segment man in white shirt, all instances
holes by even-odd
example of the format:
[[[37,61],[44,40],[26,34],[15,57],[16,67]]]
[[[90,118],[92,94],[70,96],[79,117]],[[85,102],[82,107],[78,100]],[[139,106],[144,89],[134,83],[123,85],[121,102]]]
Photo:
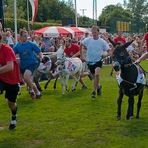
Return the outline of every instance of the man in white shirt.
[[[86,60],[86,61],[91,72],[94,78],[94,83],[93,90],[91,94],[92,98],[95,98],[96,96],[96,91],[98,95],[101,95],[101,86],[99,82],[100,82],[100,71],[102,67],[102,62],[103,64],[102,58],[104,55],[104,53],[106,53],[105,57],[106,56],[108,55],[109,47],[108,43],[106,41],[99,37],[99,28],[96,26],[92,26],[91,30],[92,34],[92,37],[89,37],[85,39],[81,42],[81,48],[80,53],[82,61]],[[87,51],[86,52],[86,59],[84,59],[84,54],[83,56],[82,47],[85,46]]]

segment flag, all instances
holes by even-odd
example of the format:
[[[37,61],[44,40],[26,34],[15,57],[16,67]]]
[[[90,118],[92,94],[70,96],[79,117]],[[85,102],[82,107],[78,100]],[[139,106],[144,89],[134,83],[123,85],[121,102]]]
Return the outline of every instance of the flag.
[[[37,14],[38,6],[38,0],[29,0],[32,8],[32,22],[34,22]]]

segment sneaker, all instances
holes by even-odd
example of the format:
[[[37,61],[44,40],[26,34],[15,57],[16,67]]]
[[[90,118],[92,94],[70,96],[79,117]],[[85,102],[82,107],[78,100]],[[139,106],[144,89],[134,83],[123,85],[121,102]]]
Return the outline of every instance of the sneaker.
[[[87,89],[87,87],[88,86],[84,85],[83,84],[82,89]]]
[[[96,98],[96,92],[94,90],[91,94],[92,99],[93,98]]]
[[[102,86],[100,84],[100,86],[97,90],[97,95],[101,95],[102,91]]]
[[[9,130],[15,129],[16,125],[16,120],[11,120],[9,127]]]

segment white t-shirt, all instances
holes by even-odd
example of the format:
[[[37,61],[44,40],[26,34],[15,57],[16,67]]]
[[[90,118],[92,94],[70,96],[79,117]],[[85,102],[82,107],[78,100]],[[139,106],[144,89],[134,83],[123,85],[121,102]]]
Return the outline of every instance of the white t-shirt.
[[[127,48],[128,53],[129,52],[132,52],[134,49],[135,48],[131,45],[130,44]]]
[[[106,41],[101,38],[97,39],[96,40],[91,37],[90,37],[88,38],[87,38],[83,40],[82,39],[82,44],[86,46],[87,50],[86,55],[86,61],[90,64],[95,64],[96,62],[100,61],[104,52],[109,50],[109,45]]]
[[[11,37],[7,37],[7,44],[10,45],[14,45],[13,38]]]

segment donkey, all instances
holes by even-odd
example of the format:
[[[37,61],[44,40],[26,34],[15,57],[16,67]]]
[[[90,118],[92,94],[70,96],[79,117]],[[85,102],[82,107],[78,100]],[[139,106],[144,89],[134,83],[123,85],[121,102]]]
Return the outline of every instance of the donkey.
[[[119,85],[119,96],[117,100],[118,107],[117,110],[117,119],[120,120],[121,118],[121,109],[122,99],[124,95],[128,96],[128,108],[126,118],[127,120],[132,118],[133,117],[134,107],[134,96],[138,95],[138,99],[137,108],[136,118],[139,118],[139,114],[141,106],[141,102],[143,97],[144,85],[145,87],[146,83],[145,77],[143,72],[138,65],[132,63],[132,61],[129,54],[126,49],[132,42],[128,42],[124,44],[119,44],[115,45],[115,48],[113,52],[114,67],[115,71],[120,73],[117,78]]]
[[[68,83],[69,78],[71,75],[74,79],[74,81],[72,85],[72,91],[74,91],[75,90],[78,83],[80,79],[81,73],[82,75],[83,66],[82,61],[78,58],[71,58],[65,57],[64,52],[64,45],[61,45],[57,52],[57,57],[58,73],[61,81],[62,87],[62,95],[65,95],[65,88],[67,92],[68,90],[69,92]]]
[[[40,63],[33,76],[33,79],[39,91],[42,91],[42,89],[40,85],[39,81],[42,75],[45,74],[47,76],[48,80],[48,81],[52,79],[53,79],[53,77],[52,73],[55,69],[56,67],[56,63],[57,59],[56,54],[53,54],[49,55],[44,55],[44,56],[41,63]],[[45,89],[46,85],[46,83],[44,87]]]

